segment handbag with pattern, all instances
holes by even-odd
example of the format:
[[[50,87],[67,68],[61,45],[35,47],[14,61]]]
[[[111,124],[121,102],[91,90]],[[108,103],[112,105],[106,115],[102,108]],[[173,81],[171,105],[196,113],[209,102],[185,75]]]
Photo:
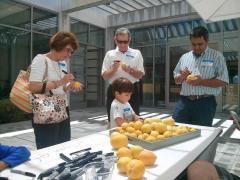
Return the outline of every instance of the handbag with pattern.
[[[68,115],[66,109],[66,103],[65,96],[64,94],[58,95],[60,94],[53,94],[51,90],[50,89],[49,93],[45,92],[46,90],[46,80],[48,76],[48,64],[46,60],[45,59],[46,64],[46,68],[44,76],[45,77],[43,81],[43,87],[41,93],[42,94],[37,94],[31,93],[29,96],[30,101],[32,105],[33,117],[33,122],[36,124],[49,124],[62,122],[62,121],[67,119]]]
[[[32,103],[33,109],[33,114],[34,114],[33,118],[33,122],[36,124],[45,124],[58,123],[68,118],[68,113],[67,115],[66,108],[65,95],[55,95],[51,93],[49,94],[51,95],[43,94],[31,94],[30,97],[30,102]]]

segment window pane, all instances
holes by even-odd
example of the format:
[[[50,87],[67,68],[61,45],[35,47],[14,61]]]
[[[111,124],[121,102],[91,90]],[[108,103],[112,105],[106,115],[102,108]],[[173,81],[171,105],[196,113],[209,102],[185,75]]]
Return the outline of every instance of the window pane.
[[[8,25],[15,26],[23,28],[30,29],[29,22],[30,24],[30,15],[31,11],[30,7],[25,5],[21,4],[8,0],[1,0],[0,3],[0,24],[4,24]]]
[[[142,80],[142,96],[141,94],[142,100],[142,104],[148,106],[152,106],[153,104],[153,72],[153,48],[152,46],[148,46],[146,47],[141,47],[136,49],[139,49],[141,52],[144,60],[144,64],[145,74]]]
[[[98,47],[104,47],[104,31],[105,33],[104,29],[99,28],[91,25],[90,28],[89,44],[94,45]]]
[[[156,46],[155,49],[155,65],[154,80],[155,84],[154,89],[155,90],[154,92],[155,106],[160,106],[164,104],[165,104],[165,79],[166,61],[166,47],[164,46]]]
[[[186,21],[188,22],[183,22],[172,24],[171,23],[168,27],[168,37],[171,38],[185,37],[189,35],[191,31],[191,27],[192,25],[191,21]]]
[[[49,44],[50,36],[43,35],[34,33],[33,36],[33,52],[32,56],[34,57],[38,54],[43,54],[48,52],[49,50]]]
[[[58,26],[58,18],[56,14],[49,12],[34,8],[33,13],[33,30],[50,34],[53,34],[57,32]]]
[[[240,85],[240,77],[239,66],[240,56],[239,58],[240,50],[240,36],[239,32],[240,24],[240,19],[231,19],[233,20],[223,21],[224,34],[223,49],[223,54],[225,58],[228,70],[229,76],[229,84],[224,87],[223,96],[223,110],[229,111],[230,110],[238,111],[239,113],[240,107],[239,109],[240,95],[239,97],[240,88],[239,83]]]
[[[83,43],[87,43],[88,41],[88,24],[77,21],[72,19],[71,22],[71,31],[76,34],[78,41],[79,39],[79,42]]]
[[[1,54],[0,59],[0,98],[9,97],[10,89],[17,76],[19,72],[19,70],[24,69],[26,70],[30,62],[30,33],[26,31],[22,31],[9,28],[1,27],[0,25],[0,50]]]
[[[132,39],[134,46],[151,45],[153,44],[154,40],[154,28],[152,27],[148,28],[147,28],[136,30],[134,30],[132,35]]]
[[[162,43],[166,42],[167,38],[167,27],[165,26],[158,26],[160,27],[156,27],[156,29],[155,34],[156,32],[155,36],[156,38],[156,43]]]
[[[194,20],[193,23],[193,28],[195,27],[202,26],[206,27],[211,35],[211,33],[217,33],[221,32],[221,22],[217,22],[209,23],[208,24],[204,23],[204,21],[200,19],[196,20]]]

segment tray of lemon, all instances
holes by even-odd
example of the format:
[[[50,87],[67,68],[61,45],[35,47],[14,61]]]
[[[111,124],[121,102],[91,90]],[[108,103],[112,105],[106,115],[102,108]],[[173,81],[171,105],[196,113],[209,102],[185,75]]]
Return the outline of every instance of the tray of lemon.
[[[185,125],[176,125],[174,120],[170,117],[162,120],[159,118],[146,118],[144,121],[126,122],[121,125],[121,127],[118,127],[112,130],[111,131],[110,133],[115,131],[124,134],[128,136],[128,139],[130,144],[139,145],[149,150],[154,150],[162,148],[171,145],[181,142],[185,141],[201,136],[201,131],[198,129],[193,128]]]

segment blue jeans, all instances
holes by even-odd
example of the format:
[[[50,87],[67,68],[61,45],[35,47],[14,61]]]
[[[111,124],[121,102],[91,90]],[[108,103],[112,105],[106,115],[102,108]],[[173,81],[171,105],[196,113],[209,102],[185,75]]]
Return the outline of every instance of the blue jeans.
[[[207,97],[196,100],[190,100],[185,97],[181,96],[179,100],[176,105],[173,115],[173,117],[177,123],[178,122],[182,123],[191,124],[205,126],[212,126],[212,122],[215,115],[216,109],[217,104],[214,96]]]

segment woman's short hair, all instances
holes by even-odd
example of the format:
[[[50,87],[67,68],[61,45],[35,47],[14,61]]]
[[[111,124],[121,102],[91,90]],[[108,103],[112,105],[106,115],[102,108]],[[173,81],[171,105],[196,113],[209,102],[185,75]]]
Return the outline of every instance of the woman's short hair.
[[[50,49],[55,49],[53,50],[59,51],[63,50],[67,45],[71,45],[74,51],[79,47],[78,42],[74,34],[70,32],[57,32],[56,34],[52,36],[49,43]]]
[[[112,86],[112,91],[114,95],[116,93],[114,92],[119,92],[120,94],[123,93],[132,93],[134,89],[133,86],[132,82],[125,78],[120,77],[122,78],[118,78],[113,81]]]

